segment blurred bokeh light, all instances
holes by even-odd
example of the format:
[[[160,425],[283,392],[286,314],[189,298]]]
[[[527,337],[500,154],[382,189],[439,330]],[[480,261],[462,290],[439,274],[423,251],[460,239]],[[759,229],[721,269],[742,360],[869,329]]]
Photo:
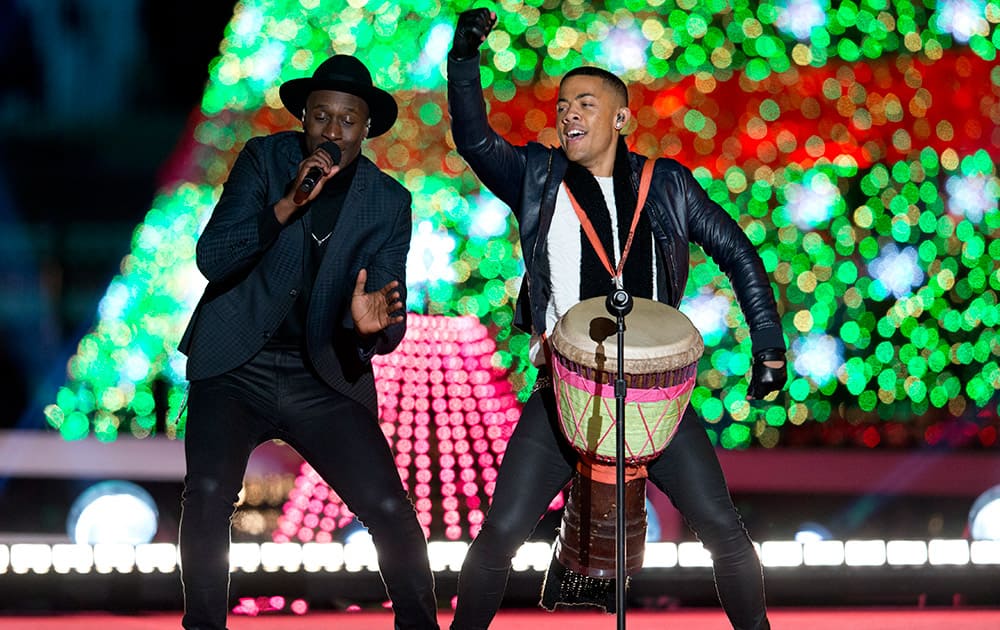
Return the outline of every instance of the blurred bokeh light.
[[[484,46],[482,79],[492,125],[510,141],[555,144],[554,107],[559,76],[584,62],[610,67],[630,83],[634,118],[627,140],[638,153],[678,159],[691,167],[709,195],[735,217],[759,250],[772,277],[793,364],[785,405],[757,407],[745,401],[750,339],[726,278],[696,247],[685,309],[702,329],[708,346],[691,403],[702,413],[712,439],[727,448],[794,443],[997,448],[1000,339],[996,335],[1000,214],[996,162],[1000,149],[1000,68],[995,63],[1000,37],[1000,2],[992,1],[896,2],[621,0],[605,2],[494,2],[500,21]],[[99,320],[68,364],[68,379],[45,416],[66,438],[145,436],[155,430],[153,380],[168,381],[166,434],[183,436],[184,363],[175,346],[204,284],[194,266],[194,244],[236,155],[248,138],[296,126],[277,98],[281,82],[309,74],[331,52],[358,54],[372,69],[376,83],[396,94],[401,117],[390,133],[367,144],[366,153],[414,194],[414,243],[410,264],[409,309],[416,314],[476,317],[496,342],[492,363],[506,369],[515,394],[523,398],[535,375],[526,362],[526,337],[510,327],[522,268],[515,226],[507,213],[480,184],[455,151],[447,117],[445,59],[457,14],[472,2],[404,1],[247,0],[238,4],[211,71],[190,141],[181,144],[170,184],[156,197],[100,307]],[[905,428],[903,439],[882,439],[888,426]]]
[[[85,490],[71,505],[67,521],[67,532],[73,543],[85,545],[110,544],[124,544],[137,545],[150,543],[157,532],[159,515],[155,502],[151,495],[138,485],[126,481],[112,480],[98,483]]]

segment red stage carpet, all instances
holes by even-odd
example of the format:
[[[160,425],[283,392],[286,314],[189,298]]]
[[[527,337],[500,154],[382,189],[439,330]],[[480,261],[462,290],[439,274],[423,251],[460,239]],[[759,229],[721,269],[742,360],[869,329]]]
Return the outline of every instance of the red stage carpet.
[[[773,630],[1000,630],[1000,610],[932,609],[837,609],[807,610],[777,609],[770,613]],[[82,614],[58,616],[0,616],[0,630],[179,630],[181,615],[156,613],[147,615]],[[339,613],[321,612],[297,616],[232,617],[229,624],[231,630],[392,630],[391,614],[377,612]],[[511,611],[500,614],[490,630],[613,630],[616,626],[616,617],[599,613],[559,612],[552,614],[530,611]],[[627,627],[632,630],[727,630],[731,628],[721,612],[716,610],[636,611],[628,613]],[[438,617],[444,630],[451,619],[451,613]]]

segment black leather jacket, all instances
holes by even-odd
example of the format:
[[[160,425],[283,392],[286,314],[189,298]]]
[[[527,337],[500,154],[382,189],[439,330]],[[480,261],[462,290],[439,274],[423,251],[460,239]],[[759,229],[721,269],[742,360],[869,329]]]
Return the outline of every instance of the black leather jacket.
[[[510,207],[517,218],[526,273],[517,305],[516,325],[535,333],[544,332],[546,307],[550,297],[547,237],[555,207],[557,193],[568,162],[563,152],[534,142],[522,147],[512,146],[489,126],[480,81],[479,59],[456,61],[448,57],[448,99],[454,140],[458,151],[486,187]],[[709,199],[688,168],[671,159],[657,160],[646,206],[658,251],[658,295],[661,302],[677,307],[683,296],[689,270],[689,241],[697,244],[727,273],[750,330],[753,353],[769,348],[786,349],[773,292],[759,255],[739,226],[722,207]],[[632,186],[638,191],[639,175],[646,158],[631,152]]]

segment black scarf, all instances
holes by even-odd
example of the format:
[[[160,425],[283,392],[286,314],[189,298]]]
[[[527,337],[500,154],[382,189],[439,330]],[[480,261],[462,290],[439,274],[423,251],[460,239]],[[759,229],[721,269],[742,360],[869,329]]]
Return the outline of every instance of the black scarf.
[[[599,184],[589,170],[570,160],[563,180],[593,225],[613,268],[617,268],[619,252],[614,249],[610,214]],[[646,213],[642,213],[637,226],[631,249],[623,271],[624,286],[633,296],[652,299],[653,291],[651,227]],[[631,169],[628,150],[623,137],[619,137],[613,173],[613,181],[619,242],[621,247],[626,243],[634,215],[637,197],[632,185],[633,174]],[[580,300],[607,296],[613,287],[613,282],[581,226]]]

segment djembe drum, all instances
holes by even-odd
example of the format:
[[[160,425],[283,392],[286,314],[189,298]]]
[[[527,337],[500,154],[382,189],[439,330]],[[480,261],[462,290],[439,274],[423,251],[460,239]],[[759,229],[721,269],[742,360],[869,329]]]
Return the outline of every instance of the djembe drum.
[[[572,481],[553,558],[543,585],[541,606],[552,611],[559,604],[591,604],[614,613],[616,556],[616,404],[614,386],[617,368],[617,324],[607,313],[604,298],[592,298],[575,305],[556,324],[550,338],[550,366],[561,431],[580,456]],[[693,390],[698,360],[705,350],[700,333],[686,317],[676,309],[653,300],[636,298],[631,312],[625,319],[624,375],[626,383],[625,420],[627,575],[632,575],[642,567],[646,527],[645,495],[646,463],[662,453],[675,434]]]

